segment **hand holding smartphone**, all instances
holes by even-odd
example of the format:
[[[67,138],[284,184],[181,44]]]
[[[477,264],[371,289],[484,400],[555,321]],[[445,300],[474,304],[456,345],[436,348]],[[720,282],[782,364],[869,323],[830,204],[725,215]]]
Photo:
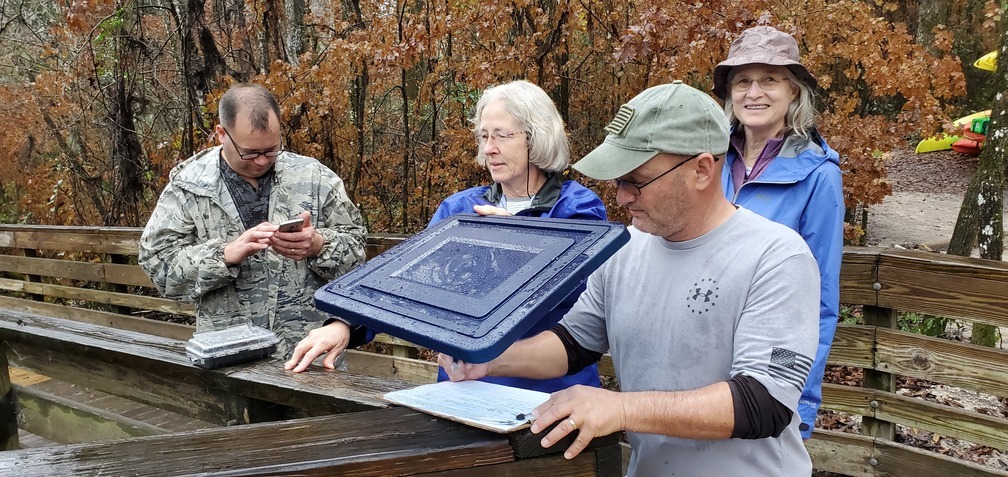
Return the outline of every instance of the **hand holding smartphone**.
[[[287,233],[301,231],[303,227],[304,218],[299,217],[291,219],[279,224],[279,231]]]

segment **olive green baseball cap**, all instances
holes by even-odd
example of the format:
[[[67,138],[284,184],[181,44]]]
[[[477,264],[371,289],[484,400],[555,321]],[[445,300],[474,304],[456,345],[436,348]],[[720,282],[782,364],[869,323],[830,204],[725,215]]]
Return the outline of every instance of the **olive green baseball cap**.
[[[716,156],[727,153],[729,142],[729,125],[723,110],[709,95],[678,81],[646,89],[621,107],[613,120],[605,129],[608,133],[604,142],[572,166],[576,170],[596,180],[610,180],[626,175],[660,153],[691,156],[703,153],[710,153]]]

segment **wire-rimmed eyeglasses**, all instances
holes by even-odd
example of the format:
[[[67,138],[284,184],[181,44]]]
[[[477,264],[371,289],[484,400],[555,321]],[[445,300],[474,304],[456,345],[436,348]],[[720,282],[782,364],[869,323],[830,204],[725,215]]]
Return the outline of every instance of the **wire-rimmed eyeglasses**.
[[[251,161],[257,159],[261,156],[264,156],[270,159],[275,158],[284,152],[282,141],[279,148],[274,150],[250,152],[243,152],[242,148],[237,145],[227,129],[222,126],[222,128],[241,159],[247,161]]]
[[[639,196],[643,188],[647,186],[673,171],[688,162],[700,156],[702,152],[688,158],[648,181],[643,183],[636,183],[620,179],[616,179],[612,181],[617,188],[623,187],[634,196]]]
[[[783,76],[779,78],[771,75],[756,79],[745,77],[732,78],[731,87],[734,92],[745,92],[749,91],[754,83],[759,85],[761,91],[775,91],[781,88],[787,82],[791,80],[787,77]]]
[[[496,131],[491,133],[485,132],[474,133],[477,141],[481,146],[487,144],[488,141],[492,140],[499,144],[510,140],[519,134],[527,134],[527,131],[504,132]]]

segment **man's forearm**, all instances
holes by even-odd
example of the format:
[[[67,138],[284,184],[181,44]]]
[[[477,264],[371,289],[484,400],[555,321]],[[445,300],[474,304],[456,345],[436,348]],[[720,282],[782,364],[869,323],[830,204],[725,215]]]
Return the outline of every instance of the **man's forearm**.
[[[699,389],[688,391],[675,391],[623,392],[622,396],[625,412],[626,431],[657,434],[692,439],[727,439],[731,436],[734,425],[734,412],[731,392],[726,382],[719,382]]]
[[[500,376],[520,377],[536,379],[548,379],[563,376],[567,373],[567,356],[564,346],[555,333],[544,331],[532,337],[520,340],[511,346],[500,356],[489,363],[489,375]]]

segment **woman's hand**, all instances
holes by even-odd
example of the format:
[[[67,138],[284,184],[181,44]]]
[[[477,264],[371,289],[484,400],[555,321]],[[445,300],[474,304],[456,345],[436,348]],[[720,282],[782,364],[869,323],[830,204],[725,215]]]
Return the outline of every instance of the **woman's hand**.
[[[496,215],[499,216],[511,216],[511,214],[505,209],[491,205],[477,205],[473,207],[473,208],[476,213],[482,216]]]

